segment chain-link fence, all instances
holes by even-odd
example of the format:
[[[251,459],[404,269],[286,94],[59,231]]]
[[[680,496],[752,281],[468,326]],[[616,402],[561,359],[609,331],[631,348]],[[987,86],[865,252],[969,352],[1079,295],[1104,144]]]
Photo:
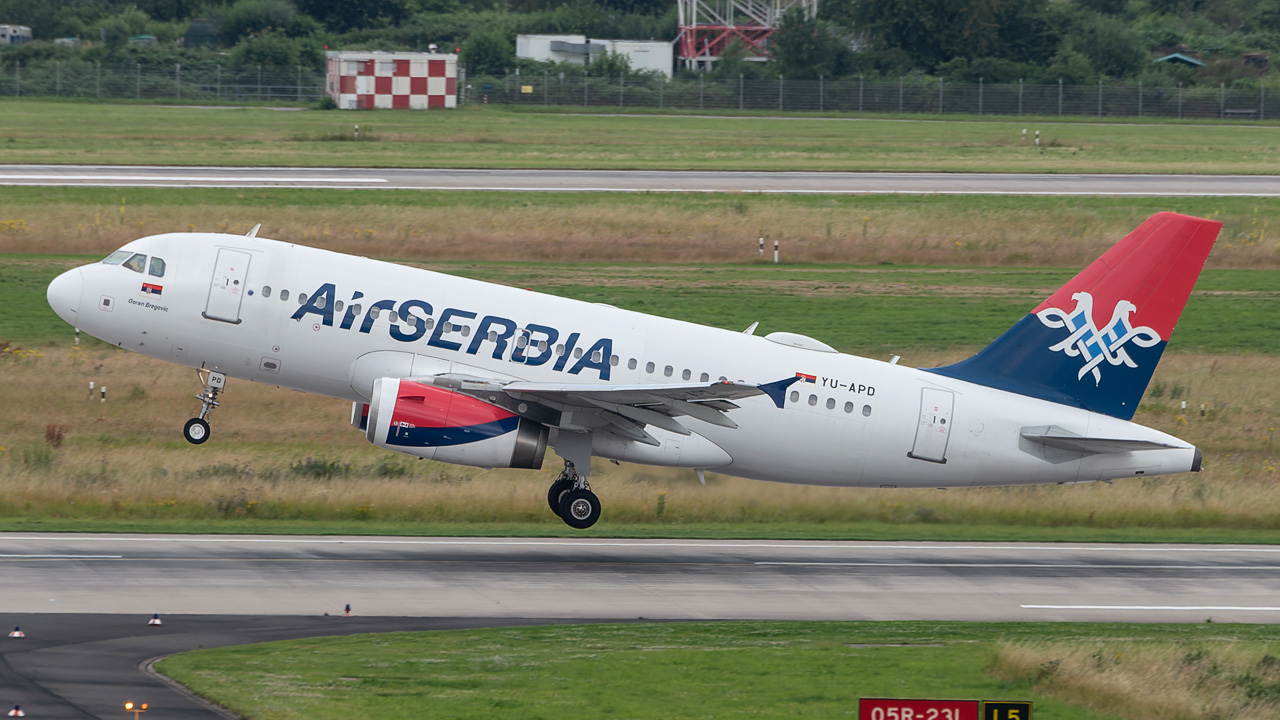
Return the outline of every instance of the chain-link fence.
[[[1280,98],[1267,97],[1265,87],[1254,89],[1195,86],[1102,85],[959,83],[902,78],[889,81],[854,78],[807,80],[694,77],[600,77],[574,73],[545,73],[459,79],[459,103],[697,110],[731,110],[993,115],[1210,118],[1252,120],[1280,117]],[[324,72],[298,67],[262,67],[238,68],[210,63],[183,65],[106,64],[69,60],[28,64],[12,63],[0,68],[0,97],[34,96],[49,97],[168,99],[217,102],[314,102],[326,95]]]
[[[459,102],[523,105],[716,110],[792,111],[935,114],[1260,119],[1280,116],[1280,98],[1268,98],[1264,88],[1253,89],[1195,86],[1098,85],[957,83],[902,78],[896,81],[869,81],[858,77],[835,80],[733,79],[707,77],[667,79],[647,77],[593,77],[588,75],[547,73],[468,79]]]
[[[55,61],[35,64],[12,63],[0,70],[0,97],[30,96],[117,99],[178,99],[217,102],[314,102],[325,95],[324,73],[300,67],[287,68],[271,67],[234,68],[217,64],[153,66],[140,64],[114,65],[76,61]]]

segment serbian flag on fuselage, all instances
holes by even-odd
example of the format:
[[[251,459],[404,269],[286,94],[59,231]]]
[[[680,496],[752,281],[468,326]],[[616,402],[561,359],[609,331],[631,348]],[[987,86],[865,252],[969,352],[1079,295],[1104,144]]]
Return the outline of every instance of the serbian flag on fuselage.
[[[160,285],[143,282],[141,288],[141,294],[146,296],[161,297],[163,287]]]
[[[816,384],[816,377],[817,376],[798,372],[794,375],[802,381],[808,383],[812,383]]]

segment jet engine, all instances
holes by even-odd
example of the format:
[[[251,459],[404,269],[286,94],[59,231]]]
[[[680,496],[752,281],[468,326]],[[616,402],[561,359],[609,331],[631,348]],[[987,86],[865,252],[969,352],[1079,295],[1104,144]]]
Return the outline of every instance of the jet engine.
[[[452,390],[395,378],[383,377],[374,382],[366,430],[366,438],[378,447],[438,461],[489,468],[499,467],[508,468],[540,469],[548,441],[548,427],[521,417],[505,409]]]

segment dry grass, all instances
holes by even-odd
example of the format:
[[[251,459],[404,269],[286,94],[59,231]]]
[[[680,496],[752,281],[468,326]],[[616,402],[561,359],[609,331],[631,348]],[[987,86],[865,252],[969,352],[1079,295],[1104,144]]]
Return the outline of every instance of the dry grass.
[[[167,518],[258,517],[288,519],[362,519],[397,521],[556,522],[545,509],[544,493],[559,463],[549,452],[545,471],[483,470],[423,462],[376,449],[347,424],[349,406],[338,401],[233,380],[213,417],[213,441],[194,448],[180,439],[180,425],[197,409],[195,372],[118,350],[86,352],[50,347],[34,357],[0,359],[0,394],[6,408],[0,419],[0,516]],[[1280,497],[1273,444],[1280,419],[1280,357],[1173,355],[1166,357],[1155,378],[1164,396],[1146,401],[1137,420],[1187,438],[1206,450],[1204,473],[1082,486],[955,490],[882,491],[777,485],[713,476],[705,489],[688,472],[598,463],[594,485],[602,494],[611,523],[698,522],[983,524],[1008,527],[1280,529]],[[108,403],[88,399],[89,380],[108,387]],[[956,358],[954,354],[905,358],[922,366]],[[1187,398],[1191,411],[1181,412],[1179,398]]]
[[[1127,640],[1100,640],[1095,642],[1049,643],[1006,643],[998,646],[990,670],[1000,680],[1033,683],[1034,691],[1095,710],[1134,720],[1269,720],[1280,716],[1280,643],[1238,645],[1230,642],[1171,643]]]
[[[957,207],[952,200],[905,201],[880,207],[845,198],[821,202],[749,196],[732,201],[706,203],[667,196],[640,196],[583,204],[517,200],[494,208],[486,204],[428,205],[377,204],[376,197],[335,194],[332,207],[288,206],[266,208],[213,202],[186,207],[133,201],[105,206],[82,204],[0,204],[0,218],[14,218],[12,226],[0,221],[0,253],[106,254],[136,237],[172,231],[246,232],[262,220],[262,236],[371,257],[471,261],[736,262],[757,260],[757,238],[778,239],[784,261],[869,264],[993,265],[1083,267],[1149,215],[1151,208],[1032,203],[993,210],[985,206]],[[1280,245],[1268,234],[1265,217],[1244,211],[1221,216],[1226,225],[1210,264],[1218,268],[1280,268]]]

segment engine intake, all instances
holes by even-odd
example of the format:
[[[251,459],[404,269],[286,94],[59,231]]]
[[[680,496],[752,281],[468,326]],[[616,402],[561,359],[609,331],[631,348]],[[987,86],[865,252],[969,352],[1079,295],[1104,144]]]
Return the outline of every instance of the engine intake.
[[[378,447],[438,461],[489,468],[499,467],[508,468],[540,469],[547,445],[548,427],[523,418],[505,409],[452,390],[395,378],[383,377],[374,382],[372,401],[369,406],[366,438]]]

